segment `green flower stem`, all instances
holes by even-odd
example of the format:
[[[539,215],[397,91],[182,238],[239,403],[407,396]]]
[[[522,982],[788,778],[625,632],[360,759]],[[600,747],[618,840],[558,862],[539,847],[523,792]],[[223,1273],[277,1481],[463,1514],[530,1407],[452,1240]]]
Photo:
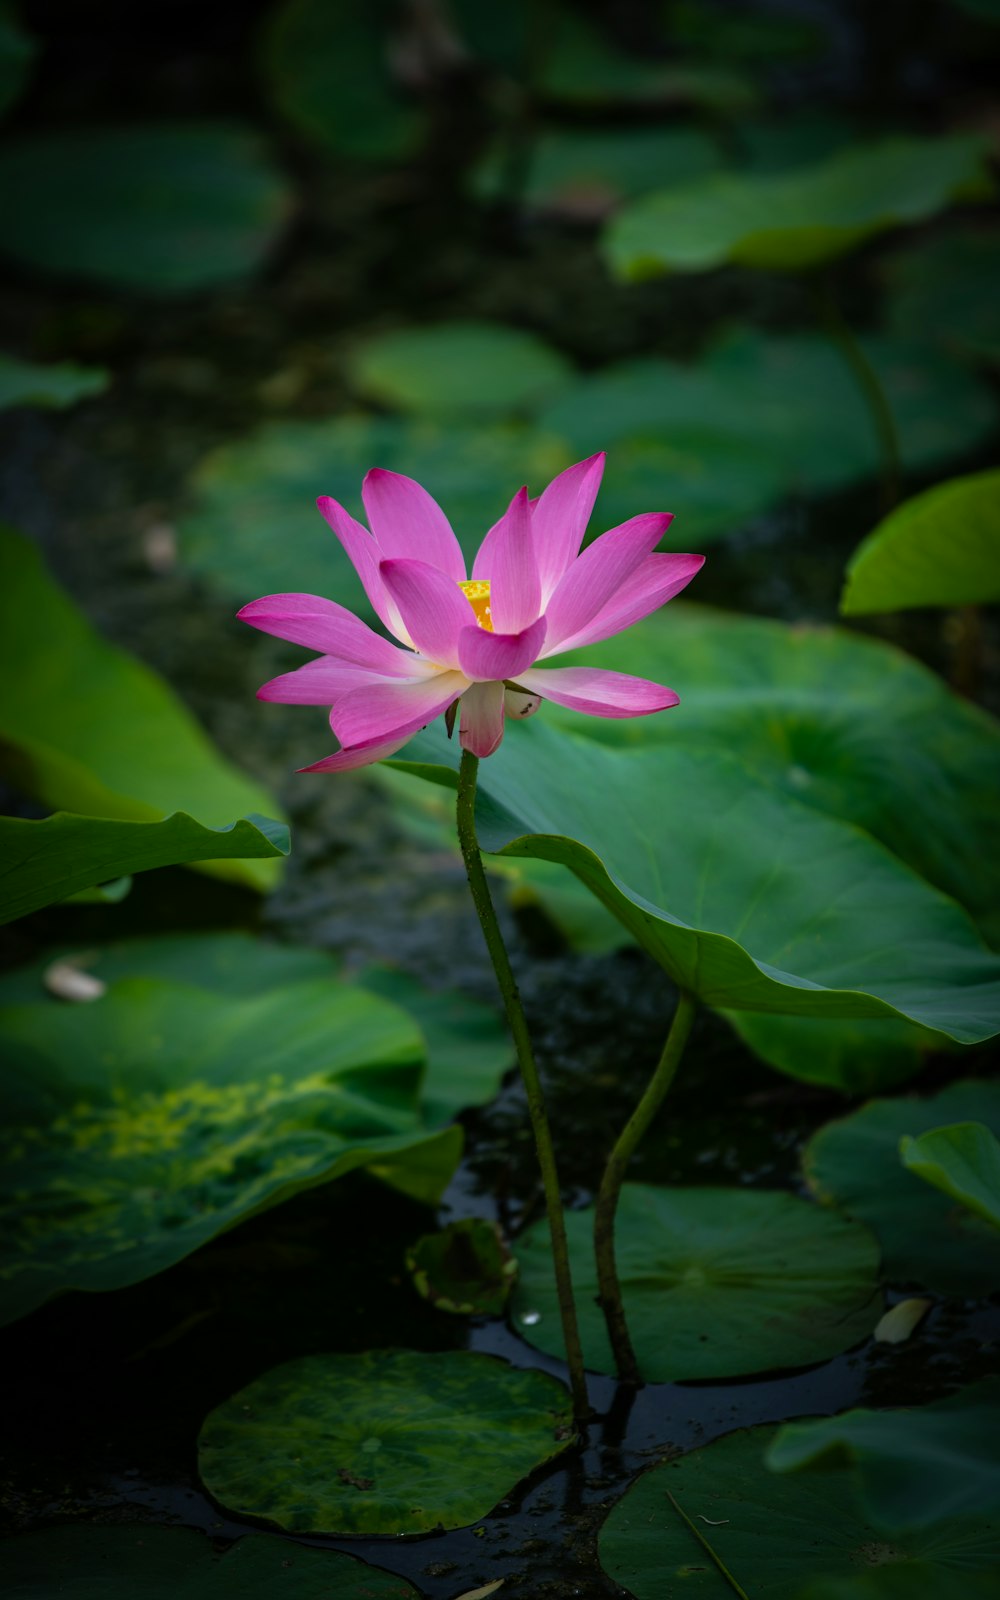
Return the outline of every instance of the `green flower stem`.
[[[841,310],[829,279],[825,279],[817,290],[820,313],[829,335],[849,366],[868,407],[878,440],[882,466],[882,511],[885,515],[898,503],[900,496],[901,462],[898,434],[890,403],[876,371]]]
[[[633,1154],[648,1129],[674,1078],[694,1018],[695,1004],[693,996],[681,989],[666,1041],[649,1085],[611,1151],[597,1196],[594,1226],[594,1244],[599,1291],[598,1300],[603,1312],[620,1382],[638,1386],[642,1380],[627,1326],[615,1258],[614,1223],[621,1189]]]
[[[498,923],[481,856],[475,825],[475,802],[479,758],[463,750],[459,774],[457,809],[458,834],[473,900],[501,992],[508,1024],[512,1033],[527,1094],[528,1105],[541,1170],[551,1236],[555,1276],[576,1421],[582,1425],[591,1414],[570,1271],[567,1238],[553,1144],[542,1089],[519,993]]]

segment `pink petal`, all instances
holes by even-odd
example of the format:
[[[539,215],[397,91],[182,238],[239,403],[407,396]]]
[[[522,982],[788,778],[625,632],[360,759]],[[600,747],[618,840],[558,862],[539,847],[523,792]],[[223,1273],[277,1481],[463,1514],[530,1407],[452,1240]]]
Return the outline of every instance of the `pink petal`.
[[[577,633],[560,640],[553,648],[545,652],[546,656],[566,651],[605,639],[625,629],[667,602],[683,589],[705,562],[701,555],[670,553],[654,553],[647,557],[616,592],[608,603]]]
[[[403,558],[423,561],[443,572],[457,583],[466,578],[464,557],[451,526],[440,507],[425,489],[409,477],[383,469],[376,468],[369,471],[363,483],[362,496],[369,521],[383,558]]]
[[[604,534],[581,553],[564,574],[546,607],[548,652],[553,652],[563,640],[579,633],[614,597],[616,593],[648,556],[664,534],[672,519],[669,514],[649,513],[638,516]]]
[[[411,676],[414,670],[414,656],[382,638],[351,612],[328,599],[306,594],[282,594],[264,597],[249,603],[237,614],[240,619],[263,632],[392,676]],[[380,593],[383,586],[378,578]]]
[[[478,681],[498,681],[521,676],[526,668],[537,659],[546,634],[545,618],[540,618],[527,628],[516,634],[499,634],[474,626],[463,628],[458,637],[458,657],[461,670],[468,678]]]
[[[328,656],[321,657],[264,684],[257,692],[257,698],[263,701],[287,704],[332,705],[338,696],[348,690],[383,682],[422,681],[435,673],[433,667],[410,654],[409,659],[416,667],[423,667],[423,672],[414,672],[408,680],[373,672],[369,669]]]
[[[391,740],[379,745],[369,746],[359,749],[343,749],[330,756],[298,770],[300,772],[342,772],[375,763],[395,753],[407,743],[411,735],[407,735],[399,739]]]
[[[412,683],[384,682],[349,690],[338,698],[330,714],[331,727],[343,746],[352,748],[378,744],[408,737],[439,715],[468,687],[468,680],[458,672],[442,672],[426,680]]]
[[[679,697],[673,690],[644,679],[620,673],[597,669],[568,667],[549,669],[532,669],[519,674],[519,685],[571,709],[594,715],[612,718],[625,718],[653,713],[679,704]]]
[[[542,605],[546,604],[564,573],[579,551],[603,475],[605,456],[602,452],[565,470],[546,487],[534,507],[532,520],[542,595]]]
[[[426,562],[408,559],[383,560],[379,570],[387,592],[397,606],[406,629],[417,648],[432,661],[446,667],[458,667],[458,637],[462,630],[474,623],[474,613],[468,599],[455,581]]]
[[[373,608],[387,628],[397,637],[402,637],[397,610],[385,593],[378,572],[378,564],[382,554],[371,534],[358,522],[333,497],[321,496],[317,501],[318,508],[337,537],[356,570]]]
[[[460,744],[462,748],[481,758],[492,755],[501,742],[504,729],[504,688],[501,682],[473,683],[461,698]]]
[[[533,541],[532,522],[527,489],[523,487],[514,498],[503,518],[492,528],[484,541],[473,568],[474,576],[486,578],[491,584],[490,596],[491,618],[494,628],[500,633],[517,633],[536,620],[540,611],[540,586]]]

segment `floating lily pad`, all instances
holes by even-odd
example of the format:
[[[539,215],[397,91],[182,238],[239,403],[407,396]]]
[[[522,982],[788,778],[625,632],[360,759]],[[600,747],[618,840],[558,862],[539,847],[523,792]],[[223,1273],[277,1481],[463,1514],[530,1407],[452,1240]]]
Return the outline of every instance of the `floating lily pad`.
[[[493,1222],[477,1218],[463,1218],[434,1233],[421,1236],[406,1254],[407,1266],[418,1292],[438,1309],[466,1316],[477,1315],[502,1316],[517,1270],[517,1264],[507,1248],[499,1227]]]
[[[804,1155],[805,1176],[818,1198],[867,1223],[880,1239],[885,1276],[891,1281],[916,1284],[946,1294],[974,1295],[992,1293],[1000,1284],[1000,1239],[996,1230],[901,1166],[898,1153],[900,1139],[957,1122],[980,1121],[1000,1133],[1000,1084],[968,1081],[953,1085],[928,1099],[874,1100],[848,1117],[829,1123],[811,1138]]]
[[[180,811],[158,822],[127,822],[58,813],[39,821],[0,816],[0,846],[3,862],[3,897],[0,901],[0,923],[6,923],[45,906],[75,897],[93,886],[122,881],[121,876],[162,866],[211,862],[214,872],[228,859],[244,864],[254,859],[268,861],[288,855],[288,829],[283,825],[255,815],[220,829],[207,829]],[[122,898],[124,890],[115,895],[106,890],[104,898]]]
[[[185,294],[248,276],[264,263],[290,213],[292,195],[255,134],[235,122],[178,123],[75,128],[29,135],[8,142],[0,154],[0,180],[6,199],[0,218],[0,250],[28,267],[161,295]]]
[[[993,1570],[1000,1559],[1000,1534],[980,1518],[954,1518],[888,1540],[871,1527],[856,1500],[848,1474],[831,1470],[785,1477],[765,1471],[762,1459],[776,1432],[769,1427],[737,1432],[643,1474],[611,1513],[600,1537],[599,1554],[603,1570],[638,1600],[662,1600],[673,1591],[705,1600],[731,1600],[732,1589],[688,1524],[706,1539],[738,1584],[749,1594],[766,1594],[769,1600],[797,1600],[812,1578],[833,1584],[859,1578],[859,1598],[886,1592],[863,1587],[868,1573],[879,1576],[886,1567],[910,1579],[888,1593],[938,1600]],[[926,1587],[937,1579],[940,1589]]]
[[[1000,1140],[980,1122],[965,1122],[931,1130],[916,1137],[904,1136],[900,1145],[900,1157],[905,1168],[966,1207],[994,1227],[1000,1228]]]
[[[954,1517],[989,1514],[1000,1510],[1000,1459],[995,1448],[1000,1422],[1000,1378],[988,1378],[942,1401],[909,1410],[852,1410],[839,1416],[789,1424],[781,1429],[767,1451],[766,1465],[778,1473],[850,1468],[862,1504],[875,1526],[893,1531],[920,1529]]]
[[[426,1133],[417,1110],[425,1048],[415,1024],[384,1000],[315,978],[237,998],[181,982],[125,977],[87,1006],[69,1006],[54,999],[0,1008],[3,1065],[0,1092],[7,1111],[0,1149],[5,1223],[0,1261],[0,1319],[8,1322],[67,1289],[109,1290],[141,1281],[177,1262],[217,1234],[306,1188],[364,1166],[418,1200],[436,1201],[462,1149],[460,1129]]]
[[[35,547],[12,530],[0,530],[0,662],[6,687],[0,706],[0,770],[45,805],[94,817],[157,822],[174,810],[189,813],[206,827],[219,828],[246,814],[280,815],[276,801],[217,752],[204,731],[163,680],[129,653],[105,641],[48,574]],[[207,870],[261,889],[276,881],[277,860],[219,860]],[[107,877],[142,868],[142,850],[153,848],[152,866],[162,863],[153,840],[167,835],[135,834],[127,851],[140,850],[133,867],[109,857]],[[201,842],[192,839],[190,861],[204,860]],[[99,881],[89,876],[66,891]],[[273,857],[279,852],[256,849],[252,854]],[[91,831],[96,850],[106,847]]]
[[[618,750],[558,730],[539,717],[510,725],[498,752],[481,766],[477,819],[480,842],[487,851],[541,857],[570,867],[680,986],[712,1006],[794,1015],[868,1018],[899,1017],[970,1043],[1000,1031],[1000,961],[986,950],[967,915],[854,827],[823,815],[764,782],[735,753],[664,745]],[[435,725],[412,741],[396,765],[437,783],[456,784],[455,756],[441,728]],[[663,800],[670,795],[686,797],[680,834]],[[622,796],[628,796],[629,827],[621,827]]]
[[[846,1223],[785,1192],[712,1188],[663,1188],[626,1183],[616,1218],[616,1256],[628,1325],[642,1375],[646,1381],[723,1378],[823,1361],[869,1336],[883,1309],[877,1286],[878,1248],[868,1229]],[[526,1341],[552,1355],[564,1355],[547,1221],[530,1227],[515,1244],[520,1273],[512,1307],[513,1322]],[[593,1257],[593,1212],[588,1209],[566,1215],[571,1261],[586,1366],[612,1374],[616,1369],[596,1297],[598,1290]]]
[[[470,558],[520,485],[528,480],[535,494],[571,461],[564,446],[515,425],[466,428],[442,422],[350,416],[313,423],[275,423],[206,457],[193,478],[194,509],[180,521],[181,552],[186,564],[240,602],[292,587],[330,597],[360,612],[368,607],[359,579],[315,506],[317,495],[331,494],[357,516],[364,516],[359,493],[365,472],[374,464],[416,477],[441,502]]]
[[[888,282],[887,317],[889,329],[905,337],[931,338],[964,358],[1000,364],[1000,306],[995,288],[1000,271],[1000,232],[973,228],[960,228],[910,244],[882,267]]]
[[[53,408],[62,408],[103,392],[109,381],[109,374],[103,369],[82,367],[69,363],[43,365],[17,359],[8,355],[0,355],[0,409],[22,406]]]
[[[581,220],[599,220],[621,203],[669,182],[686,181],[719,168],[722,160],[719,145],[707,135],[689,128],[568,129],[553,125],[542,130],[531,146],[524,180],[519,177],[517,194],[508,196],[510,156],[506,143],[499,142],[490,150],[472,179],[476,192],[484,198],[515,198],[528,209],[560,214]]]
[[[354,351],[349,377],[360,394],[395,409],[432,417],[476,417],[507,416],[528,410],[568,384],[573,372],[567,360],[536,336],[522,329],[489,322],[456,321],[391,331],[368,339]]]
[[[537,1371],[516,1369],[490,1356],[468,1352],[371,1351],[353,1355],[332,1354],[303,1357],[270,1370],[210,1413],[199,1438],[199,1470],[211,1494],[231,1512],[266,1518],[292,1531],[367,1535],[413,1533],[464,1526],[483,1516],[525,1476],[560,1452],[574,1438],[568,1392],[556,1379]]]
[[[57,1594],[64,1600],[130,1600],[139,1594],[150,1600],[285,1600],[417,1600],[417,1590],[397,1575],[381,1571],[346,1553],[312,1548],[265,1534],[249,1534],[221,1554],[204,1534],[187,1529],[138,1524],[122,1526],[62,1525],[0,1542],[0,1580],[11,1600],[49,1600]]]
[[[398,160],[413,154],[426,136],[426,115],[395,91],[389,74],[391,8],[368,0],[341,0],[333,7],[325,0],[287,0],[268,17],[258,53],[273,105],[302,133],[332,153],[373,161]]]
[[[815,334],[769,335],[747,329],[731,329],[713,343],[699,362],[688,364],[645,357],[613,365],[583,379],[539,415],[540,427],[565,441],[570,456],[582,457],[601,447],[610,450],[601,510],[610,525],[646,508],[674,510],[688,547],[718,534],[734,532],[770,505],[793,493],[828,493],[875,475],[879,467],[878,443],[866,402],[839,351],[827,339]],[[987,387],[955,362],[928,347],[896,339],[866,340],[866,350],[883,384],[896,421],[904,466],[916,471],[939,466],[989,437],[997,425],[997,407]]]
[[[939,484],[897,507],[861,542],[848,567],[841,609],[847,615],[890,611],[923,606],[952,606],[1000,600],[1000,471],[986,471]]]
[[[994,192],[986,167],[984,143],[979,137],[959,135],[933,139],[895,137],[877,144],[852,146],[811,168],[800,167],[783,174],[722,174],[646,196],[626,207],[612,222],[606,236],[606,255],[614,274],[637,281],[669,271],[702,272],[728,263],[774,270],[800,270],[840,256],[882,230],[926,220],[956,200],[985,200]]]

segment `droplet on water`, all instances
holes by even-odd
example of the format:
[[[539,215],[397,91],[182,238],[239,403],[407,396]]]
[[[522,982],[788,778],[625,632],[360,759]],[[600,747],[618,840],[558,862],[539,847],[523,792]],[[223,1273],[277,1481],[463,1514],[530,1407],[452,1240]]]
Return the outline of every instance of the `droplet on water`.
[[[541,1313],[536,1310],[528,1310],[520,1314],[519,1321],[525,1326],[533,1326],[539,1323],[541,1319]]]

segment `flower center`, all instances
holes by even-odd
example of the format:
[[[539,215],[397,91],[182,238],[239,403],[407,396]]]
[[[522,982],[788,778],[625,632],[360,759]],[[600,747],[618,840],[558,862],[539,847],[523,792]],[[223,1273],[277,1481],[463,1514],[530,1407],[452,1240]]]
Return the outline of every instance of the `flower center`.
[[[490,580],[474,580],[459,581],[458,586],[464,593],[474,613],[478,626],[488,631],[494,631],[491,614],[490,591]]]

